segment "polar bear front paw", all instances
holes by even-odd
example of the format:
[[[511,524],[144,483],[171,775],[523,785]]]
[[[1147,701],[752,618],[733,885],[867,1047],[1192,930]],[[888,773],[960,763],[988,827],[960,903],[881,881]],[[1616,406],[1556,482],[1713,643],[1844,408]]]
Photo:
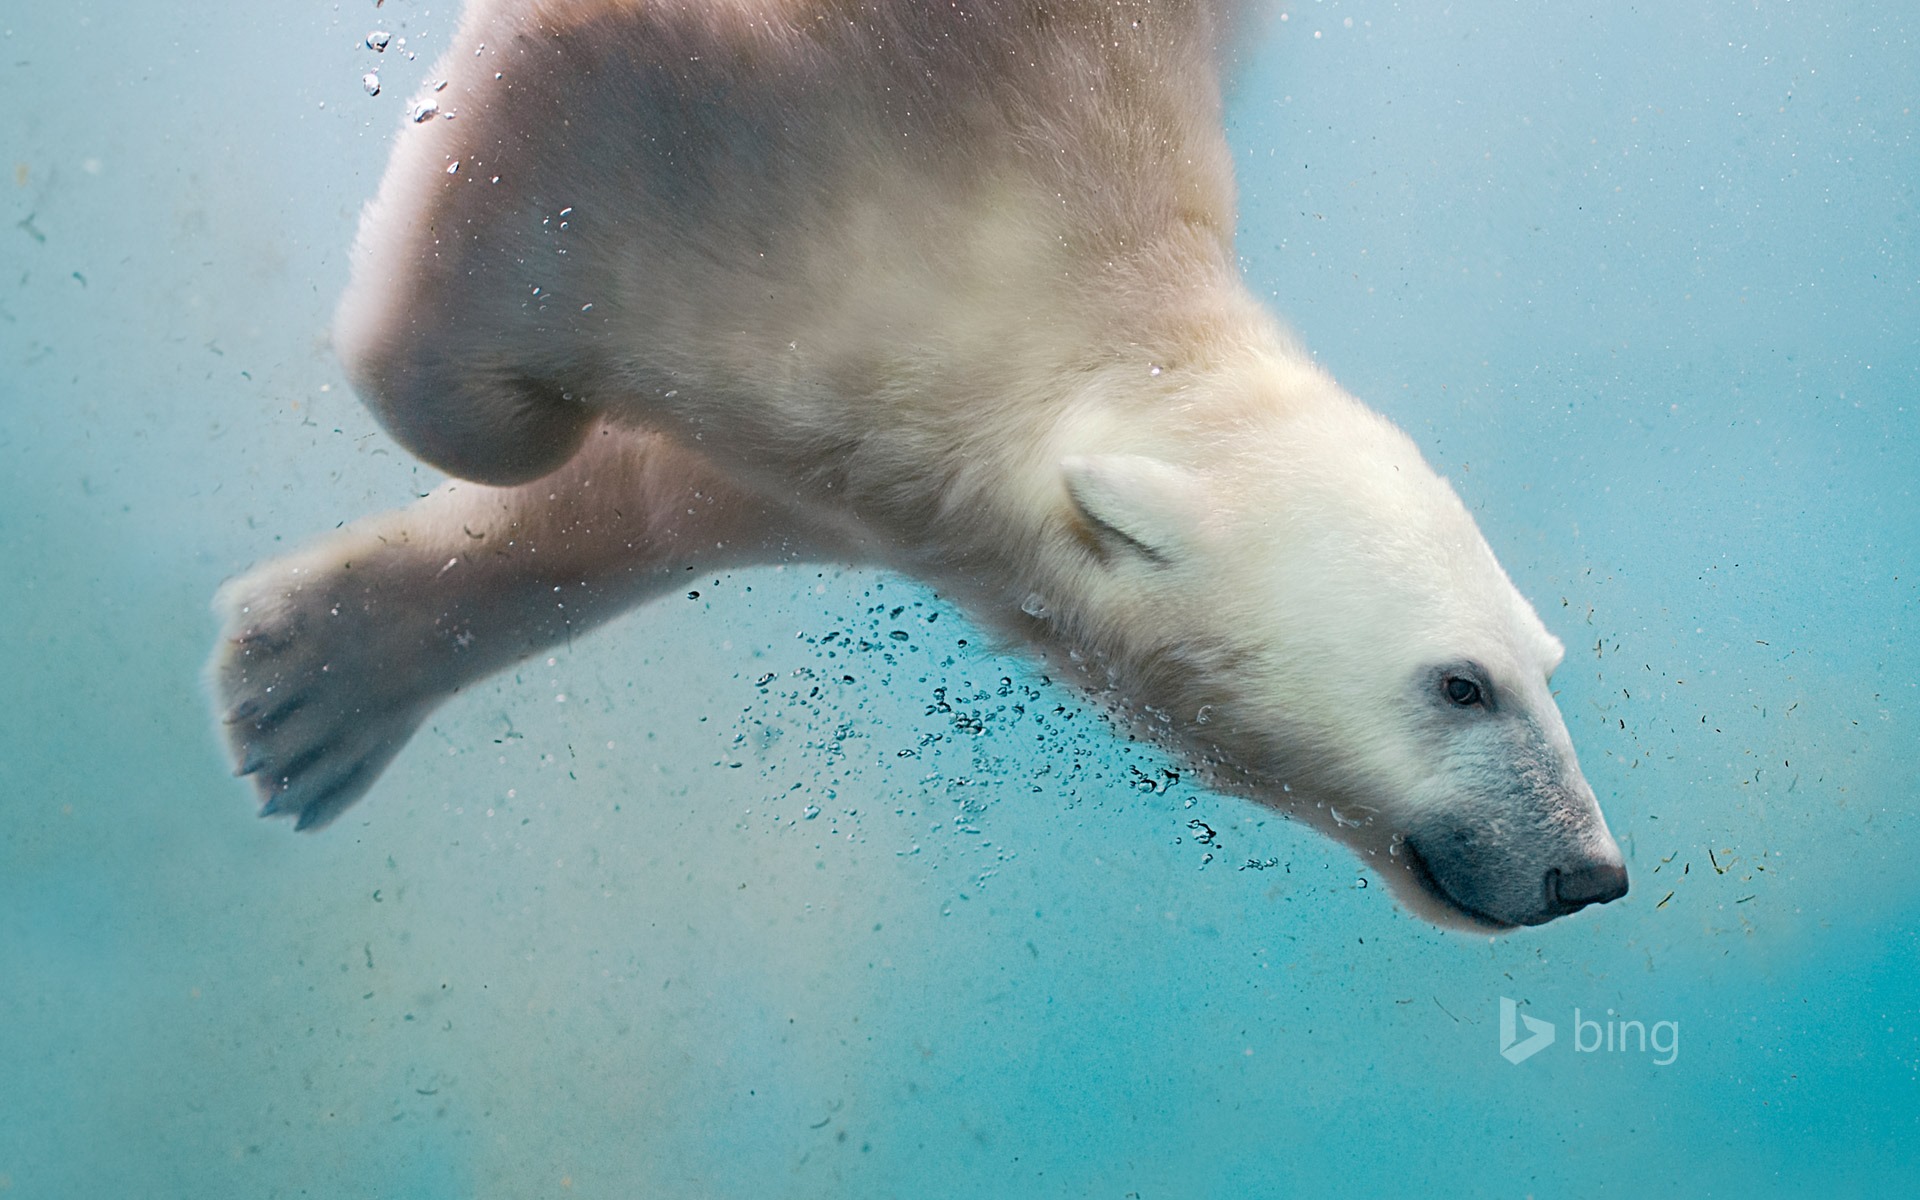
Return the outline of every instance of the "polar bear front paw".
[[[436,698],[409,660],[407,640],[388,624],[396,614],[380,610],[365,570],[354,570],[344,556],[309,553],[266,564],[222,587],[214,602],[224,627],[208,673],[237,774],[250,778],[262,803],[261,816],[290,815],[299,831],[324,826],[363,795],[410,738]]]

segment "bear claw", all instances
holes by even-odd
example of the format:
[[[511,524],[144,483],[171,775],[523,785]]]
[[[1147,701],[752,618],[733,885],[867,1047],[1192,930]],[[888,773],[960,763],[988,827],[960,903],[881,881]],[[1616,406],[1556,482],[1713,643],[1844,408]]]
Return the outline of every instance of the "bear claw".
[[[344,567],[327,568],[325,551],[320,562],[270,562],[223,588],[215,604],[230,630],[218,643],[207,673],[236,777],[249,778],[262,817],[293,816],[296,830],[314,829],[329,822],[363,795],[412,734],[437,697],[430,672],[403,668],[407,651],[394,649],[396,639],[411,648],[414,640],[402,624],[315,620],[314,613],[336,607]],[[305,586],[289,586],[296,575]]]

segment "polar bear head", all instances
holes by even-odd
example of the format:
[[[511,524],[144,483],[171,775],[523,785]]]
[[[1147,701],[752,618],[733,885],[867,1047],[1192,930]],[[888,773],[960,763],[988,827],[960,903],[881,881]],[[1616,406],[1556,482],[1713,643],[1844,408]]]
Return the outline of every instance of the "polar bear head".
[[[1106,618],[1079,631],[1137,721],[1209,767],[1217,783],[1304,818],[1362,854],[1415,912],[1442,925],[1486,931],[1541,923],[1626,893],[1625,865],[1577,760],[1548,682],[1564,651],[1509,580],[1452,488],[1428,466],[1407,436],[1306,367],[1286,380],[1286,406],[1258,405],[1195,439],[1173,439],[1142,453],[1067,455],[1060,467],[1072,506],[1098,551],[1095,587],[1114,599]]]

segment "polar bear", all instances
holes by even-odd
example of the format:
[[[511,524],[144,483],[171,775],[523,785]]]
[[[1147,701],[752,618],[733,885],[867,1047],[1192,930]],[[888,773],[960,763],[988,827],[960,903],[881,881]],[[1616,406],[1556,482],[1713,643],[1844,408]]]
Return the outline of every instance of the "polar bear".
[[[1301,818],[1355,849],[1425,918],[1481,932],[1543,922],[1625,893],[1626,872],[1547,686],[1563,650],[1509,581],[1458,498],[1399,430],[1349,396],[1288,338],[1239,280],[1232,244],[1234,197],[1217,81],[1237,14],[1206,0],[472,0],[432,87],[415,102],[362,226],[334,337],[354,387],[401,444],[455,479],[413,506],[369,518],[227,583],[215,601],[226,627],[209,672],[234,755],[271,814],[320,827],[365,793],[431,708],[464,685],[672,588],[688,569],[824,559],[882,565],[930,582],[1201,769],[1212,785]]]

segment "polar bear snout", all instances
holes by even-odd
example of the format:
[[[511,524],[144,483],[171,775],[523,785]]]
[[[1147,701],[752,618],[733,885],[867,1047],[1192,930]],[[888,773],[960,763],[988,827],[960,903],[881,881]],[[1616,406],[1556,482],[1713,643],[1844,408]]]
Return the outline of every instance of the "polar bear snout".
[[[1493,931],[1544,924],[1592,905],[1608,903],[1626,894],[1630,883],[1618,846],[1603,827],[1558,852],[1537,853],[1538,843],[1509,841],[1498,835],[1511,829],[1497,822],[1449,828],[1428,827],[1405,840],[1398,855],[1418,893],[1416,906],[1440,911],[1432,914],[1443,923]]]
[[[1572,913],[1590,905],[1608,903],[1625,895],[1629,888],[1628,876],[1623,863],[1616,861],[1599,861],[1568,869],[1550,868],[1546,876],[1545,897],[1548,919]]]

